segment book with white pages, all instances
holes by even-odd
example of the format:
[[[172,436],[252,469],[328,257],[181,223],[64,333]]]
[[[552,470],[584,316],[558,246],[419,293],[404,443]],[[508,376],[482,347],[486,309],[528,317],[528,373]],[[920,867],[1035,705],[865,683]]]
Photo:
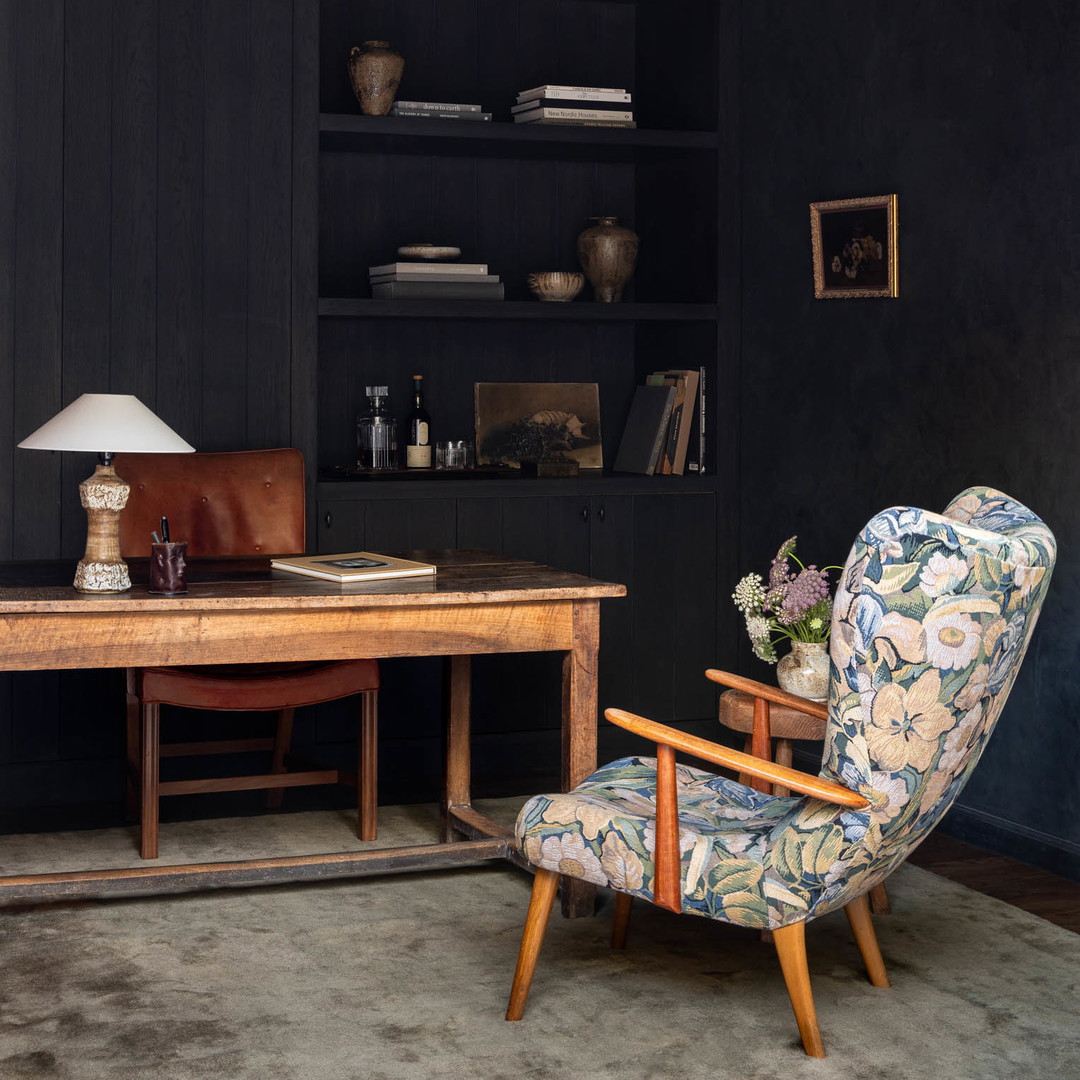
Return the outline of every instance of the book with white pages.
[[[430,564],[397,558],[372,552],[361,551],[339,554],[310,556],[282,557],[271,560],[271,568],[295,574],[340,582],[349,582],[407,577],[430,576],[436,574],[436,567]]]
[[[541,119],[590,120],[619,121],[633,121],[634,115],[632,111],[622,110],[610,110],[582,109],[548,106],[540,106],[514,115],[515,122],[528,122]]]
[[[577,86],[562,84],[543,84],[543,85],[523,90],[518,93],[518,97],[549,92],[577,92],[621,94],[628,92],[625,88],[598,87],[588,86]]]
[[[619,103],[630,103],[632,99],[631,93],[583,90],[536,90],[520,93],[516,97],[517,103],[526,103],[539,99],[560,101],[593,101]]]

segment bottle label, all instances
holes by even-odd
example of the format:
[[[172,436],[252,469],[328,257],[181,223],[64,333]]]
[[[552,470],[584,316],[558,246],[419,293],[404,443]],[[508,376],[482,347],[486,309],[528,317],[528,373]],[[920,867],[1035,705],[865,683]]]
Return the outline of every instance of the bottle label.
[[[408,445],[406,448],[406,465],[410,468],[430,468],[432,461],[432,454],[430,445]],[[425,430],[425,437],[427,424],[421,425]]]
[[[429,434],[429,426],[428,422],[418,420],[413,422],[414,434],[414,442],[421,446],[426,446],[430,443]]]

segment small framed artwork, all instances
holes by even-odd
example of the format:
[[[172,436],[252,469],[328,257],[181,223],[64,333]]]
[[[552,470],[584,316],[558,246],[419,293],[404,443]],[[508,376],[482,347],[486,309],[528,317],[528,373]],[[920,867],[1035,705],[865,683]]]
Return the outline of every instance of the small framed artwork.
[[[573,461],[580,468],[601,468],[602,462],[598,384],[594,383],[535,383],[474,383],[477,463],[481,465],[504,464],[519,468],[522,463]]]
[[[811,203],[810,209],[815,298],[898,297],[897,195],[882,195]]]

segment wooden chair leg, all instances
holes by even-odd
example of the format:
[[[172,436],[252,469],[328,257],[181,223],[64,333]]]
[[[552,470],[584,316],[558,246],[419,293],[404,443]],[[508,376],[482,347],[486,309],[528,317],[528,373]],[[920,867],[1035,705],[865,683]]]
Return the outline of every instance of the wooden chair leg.
[[[535,969],[538,956],[548,924],[557,889],[559,876],[556,872],[540,868],[536,872],[506,1016],[507,1021],[519,1021],[522,1017]]]
[[[273,753],[270,771],[276,774],[286,772],[285,758],[290,749],[294,724],[295,708],[285,708],[278,713],[277,724],[275,732]],[[282,807],[284,788],[268,788],[266,799],[266,809],[276,810]]]
[[[139,763],[140,838],[139,843],[140,857],[144,859],[158,858],[159,793],[158,795],[160,746],[160,706],[156,704],[144,704],[141,708],[141,721]]]
[[[871,983],[877,987],[888,988],[890,984],[873,925],[868,897],[864,895],[844,906],[844,910],[861,954]]]
[[[811,990],[805,945],[805,923],[798,922],[773,930],[773,937],[784,978],[806,1054],[815,1057],[825,1057],[825,1051],[819,1028]]]
[[[358,744],[358,816],[357,834],[360,840],[373,840],[377,839],[378,789],[377,739],[377,691],[367,691],[361,694],[361,714]]]
[[[885,883],[883,881],[871,889],[868,895],[869,897],[870,908],[873,914],[883,915],[887,915],[891,914],[891,903],[887,892]]]
[[[615,905],[611,944],[612,949],[624,949],[627,943],[629,923],[633,898],[629,893],[615,892]]]

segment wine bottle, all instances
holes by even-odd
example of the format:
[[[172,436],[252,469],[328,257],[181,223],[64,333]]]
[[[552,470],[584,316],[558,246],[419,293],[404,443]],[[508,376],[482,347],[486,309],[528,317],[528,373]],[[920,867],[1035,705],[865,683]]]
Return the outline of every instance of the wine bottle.
[[[411,468],[430,468],[432,464],[431,424],[429,414],[424,407],[423,400],[422,375],[412,375],[414,405],[406,420],[406,467]]]

